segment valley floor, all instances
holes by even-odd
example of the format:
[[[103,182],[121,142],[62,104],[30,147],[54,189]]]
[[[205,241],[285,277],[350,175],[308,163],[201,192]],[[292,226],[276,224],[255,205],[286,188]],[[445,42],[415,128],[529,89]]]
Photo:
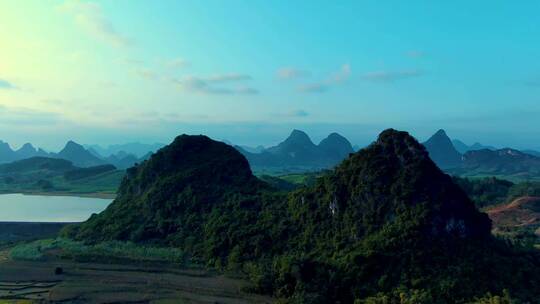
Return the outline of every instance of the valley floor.
[[[272,298],[255,295],[247,294],[241,290],[246,285],[243,281],[209,273],[203,270],[189,269],[181,269],[164,265],[160,266],[143,266],[124,264],[113,264],[83,263],[50,258],[44,261],[16,261],[9,259],[5,251],[0,253],[0,303],[6,300],[28,300],[46,303],[199,303],[272,303]],[[55,274],[55,267],[62,267],[63,274]]]

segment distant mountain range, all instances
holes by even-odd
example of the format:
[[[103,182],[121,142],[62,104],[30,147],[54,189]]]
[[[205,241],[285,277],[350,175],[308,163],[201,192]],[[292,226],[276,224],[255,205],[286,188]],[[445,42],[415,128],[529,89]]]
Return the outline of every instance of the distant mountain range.
[[[108,147],[104,147],[100,145],[92,144],[94,145],[85,145],[85,148],[103,157],[107,157],[120,154],[118,153],[131,154],[138,158],[141,158],[145,156],[149,153],[153,153],[166,145],[161,143],[147,144],[135,142],[131,143],[110,145]]]
[[[463,154],[469,151],[472,151],[486,149],[491,150],[495,150],[498,149],[492,146],[486,146],[481,144],[477,142],[470,146],[457,139],[452,139],[452,143],[454,147],[459,153]]]
[[[242,153],[247,159],[254,171],[279,170],[303,171],[323,169],[332,167],[346,158],[349,154],[354,152],[352,145],[346,138],[336,133],[332,133],[317,145],[313,143],[309,136],[305,132],[298,130],[293,130],[287,139],[276,146],[260,149],[260,152],[256,153],[248,151],[239,145],[235,148]]]
[[[130,167],[137,163],[149,158],[152,153],[158,149],[159,144],[149,145],[134,143],[122,145],[117,145],[111,146],[105,150],[113,154],[102,155],[96,149],[96,144],[87,148],[73,141],[68,141],[62,150],[57,153],[49,152],[39,148],[35,148],[32,144],[28,143],[24,144],[20,149],[14,150],[6,143],[0,140],[0,163],[10,163],[16,161],[37,157],[41,157],[57,159],[63,159],[71,162],[74,166],[81,167],[90,167],[111,164],[120,169],[125,169]],[[121,148],[129,148],[130,153],[122,150],[112,153]],[[152,148],[156,148],[156,150],[148,150]]]
[[[468,145],[458,139],[451,140],[445,131],[441,129],[423,143],[433,161],[442,169],[451,174],[467,177],[491,175],[514,180],[540,179],[540,152],[532,150],[521,151],[509,148],[500,149],[478,143]],[[300,130],[293,130],[285,140],[277,145],[266,148],[262,146],[253,147],[236,145],[235,148],[246,157],[253,171],[259,174],[276,174],[315,171],[332,168],[355,151],[359,150],[359,146],[354,146],[344,137],[337,133],[332,133],[322,140],[319,144],[315,144],[307,134]],[[99,145],[88,145],[84,146],[73,141],[69,141],[59,153],[49,152],[35,147],[30,143],[25,144],[17,150],[12,149],[8,143],[0,141],[0,163],[8,163],[34,157],[43,157],[68,160],[76,167],[92,167],[110,164],[119,169],[126,169],[147,159],[164,144],[151,144],[133,143],[112,145],[105,148]]]
[[[444,130],[439,130],[427,141],[424,144],[432,160],[442,169],[451,174],[462,176],[499,176],[514,180],[519,180],[540,179],[540,153],[532,150],[528,150],[529,153],[509,148],[498,149],[491,146],[485,146],[478,143],[468,146],[459,140],[454,139],[452,142]]]

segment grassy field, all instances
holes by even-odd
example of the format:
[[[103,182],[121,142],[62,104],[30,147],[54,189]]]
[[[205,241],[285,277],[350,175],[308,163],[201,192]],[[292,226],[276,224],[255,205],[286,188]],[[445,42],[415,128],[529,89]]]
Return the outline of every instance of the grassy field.
[[[18,260],[37,261],[46,259],[48,253],[54,252],[57,257],[64,259],[79,261],[89,261],[112,262],[124,261],[142,263],[160,262],[165,263],[171,263],[179,265],[186,265],[186,256],[181,250],[174,248],[157,247],[138,245],[128,242],[113,241],[101,243],[94,245],[86,245],[81,242],[77,242],[65,239],[57,238],[59,239],[51,239],[39,240],[27,243],[22,243],[12,248],[9,255],[11,259]]]
[[[245,281],[224,276],[201,268],[187,267],[184,263],[185,255],[179,250],[170,248],[143,246],[122,242],[110,242],[97,245],[85,245],[81,243],[60,239],[49,239],[20,244],[8,249],[0,249],[0,303],[32,303],[23,301],[75,303],[188,303],[200,304],[221,303],[227,304],[268,303],[274,302],[273,298],[247,293],[249,285]]]

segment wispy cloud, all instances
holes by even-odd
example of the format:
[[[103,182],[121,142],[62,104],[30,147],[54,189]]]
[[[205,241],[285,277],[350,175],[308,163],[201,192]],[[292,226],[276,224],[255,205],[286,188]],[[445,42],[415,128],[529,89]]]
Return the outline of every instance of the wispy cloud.
[[[288,79],[286,80],[302,78],[310,76],[311,74],[309,71],[295,68],[291,67],[285,67],[281,68],[277,71],[276,76],[281,79]]]
[[[143,78],[150,80],[154,80],[157,79],[158,75],[153,71],[149,69],[141,68],[137,68],[139,69],[135,69],[136,74],[142,77]]]
[[[235,90],[237,94],[250,95],[254,95],[259,94],[259,91],[257,89],[249,87],[240,87]]]
[[[246,86],[230,87],[224,87],[222,84],[232,82],[238,82],[253,79],[249,75],[233,73],[228,74],[218,74],[208,77],[204,77],[188,76],[181,79],[176,79],[172,81],[180,86],[185,90],[190,92],[217,95],[235,94],[240,95],[254,95],[259,93],[259,91],[251,87]]]
[[[305,117],[309,116],[309,113],[307,111],[300,109],[296,110],[293,110],[289,112],[288,112],[286,116],[293,117]]]
[[[205,81],[210,82],[218,83],[236,81],[250,80],[253,78],[249,75],[236,73],[229,73],[227,74],[217,74],[206,78]]]
[[[132,45],[132,41],[121,33],[119,33],[112,23],[104,14],[99,4],[94,2],[85,2],[77,0],[68,0],[61,5],[60,9],[73,15],[77,24],[94,37],[107,43],[115,47],[126,47]]]
[[[165,62],[165,66],[168,68],[177,69],[189,67],[191,65],[190,62],[182,58],[176,58]]]
[[[44,112],[31,109],[16,107],[9,107],[0,105],[0,125],[5,126],[12,126],[14,125],[22,127],[43,126],[55,125],[61,122],[63,119],[61,115],[57,113],[49,112]]]
[[[397,81],[406,79],[419,77],[424,75],[423,71],[417,70],[404,70],[400,71],[379,71],[369,72],[362,75],[362,79],[368,81],[386,83],[392,83]]]
[[[0,79],[0,89],[16,89],[17,87],[10,82],[6,80],[2,79]]]
[[[331,80],[330,79],[330,83],[341,83],[349,79],[350,76],[352,71],[351,72],[351,68],[349,64],[344,64],[338,72],[334,73]]]
[[[320,83],[314,83],[310,84],[300,85],[298,88],[299,91],[307,93],[322,93],[327,91],[328,90],[328,86],[326,84]]]
[[[413,58],[420,58],[425,56],[425,52],[418,50],[411,50],[406,53],[407,58],[408,57]]]
[[[327,91],[332,87],[343,83],[349,79],[352,73],[351,68],[349,64],[343,64],[339,70],[333,73],[325,80],[319,82],[304,84],[299,86],[298,89],[300,92],[309,93],[323,93]]]

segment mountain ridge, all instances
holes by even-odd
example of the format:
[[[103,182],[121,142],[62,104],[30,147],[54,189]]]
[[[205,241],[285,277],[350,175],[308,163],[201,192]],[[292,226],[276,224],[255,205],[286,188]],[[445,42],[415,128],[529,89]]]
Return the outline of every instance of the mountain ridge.
[[[247,151],[241,147],[235,146],[248,160],[252,168],[259,169],[278,168],[305,171],[307,167],[315,170],[331,168],[345,158],[354,151],[350,142],[344,137],[334,132],[329,135],[316,145],[306,133],[300,130],[294,129],[284,141],[275,146],[266,149],[258,153],[252,153]]]

